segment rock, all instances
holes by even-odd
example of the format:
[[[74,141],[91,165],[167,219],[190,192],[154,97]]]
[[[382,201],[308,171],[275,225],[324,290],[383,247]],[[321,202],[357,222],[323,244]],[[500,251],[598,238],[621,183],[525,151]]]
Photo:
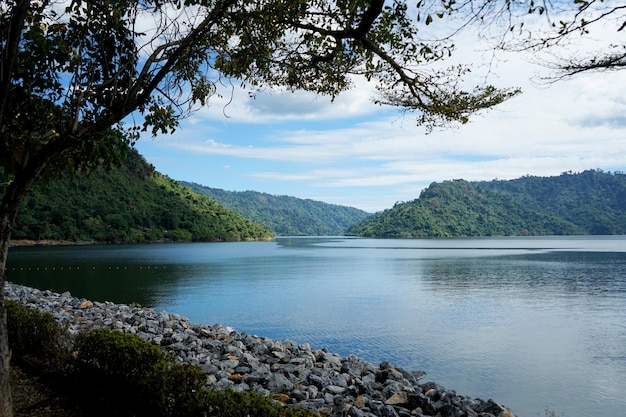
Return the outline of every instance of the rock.
[[[498,417],[518,417],[509,409],[504,407],[504,408]]]
[[[229,375],[228,379],[234,382],[235,383],[241,383],[243,379],[243,377],[241,374],[237,373]]]
[[[275,400],[285,404],[289,401],[290,397],[288,395],[284,394],[272,394],[271,398]]]
[[[386,405],[380,409],[380,416],[383,417],[398,417],[398,414],[394,408],[390,405]]]
[[[301,401],[305,401],[309,400],[310,396],[309,392],[307,391],[303,391],[299,389],[296,389],[291,392],[291,397],[300,402]]]
[[[334,385],[328,385],[323,389],[330,393],[334,395],[338,395],[342,394],[347,390],[343,387],[342,387]]]
[[[363,411],[358,408],[354,406],[351,406],[347,411],[347,415],[350,417],[365,417],[365,413]]]
[[[402,392],[394,394],[389,398],[385,401],[386,406],[387,405],[404,405],[408,404],[408,396],[406,392]]]
[[[234,382],[226,378],[221,378],[215,385],[216,389],[223,391],[227,390],[225,389],[231,388],[234,384]]]
[[[266,387],[270,392],[277,393],[284,393],[293,390],[295,385],[285,376],[281,374],[274,374],[269,377]]]

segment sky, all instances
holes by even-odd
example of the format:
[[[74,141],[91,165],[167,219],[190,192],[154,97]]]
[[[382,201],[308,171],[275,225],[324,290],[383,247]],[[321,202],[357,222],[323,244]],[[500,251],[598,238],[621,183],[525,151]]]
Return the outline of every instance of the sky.
[[[174,179],[232,191],[252,190],[277,195],[286,195],[354,207],[373,213],[390,208],[397,202],[414,200],[431,183],[454,179],[477,180],[512,179],[526,175],[553,176],[568,171],[579,172],[585,170],[626,171],[626,71],[607,73],[591,73],[550,84],[540,81],[551,72],[537,63],[541,57],[522,53],[498,53],[494,62],[489,45],[469,35],[458,41],[454,59],[471,64],[474,81],[486,81],[499,87],[521,87],[523,93],[491,110],[474,116],[469,124],[429,132],[416,124],[416,115],[373,104],[374,87],[356,78],[355,87],[332,100],[307,93],[267,92],[251,97],[237,86],[223,86],[222,97],[213,97],[208,105],[184,120],[174,135],[146,136],[136,143],[136,148],[160,172]],[[608,32],[593,34],[598,37],[626,36]],[[576,43],[567,47],[573,52],[584,47]]]

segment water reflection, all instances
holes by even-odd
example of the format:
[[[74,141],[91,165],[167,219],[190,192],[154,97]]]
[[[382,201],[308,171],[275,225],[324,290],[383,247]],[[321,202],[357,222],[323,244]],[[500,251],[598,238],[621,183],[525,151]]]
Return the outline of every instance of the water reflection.
[[[148,247],[142,246],[131,247],[95,246],[83,247],[54,247],[12,248],[7,266],[7,280],[41,289],[47,289],[57,292],[69,291],[74,295],[96,301],[112,301],[120,303],[137,303],[148,306],[157,306],[160,301],[159,288],[166,286],[174,286],[176,282],[187,279],[195,274],[206,275],[207,269],[199,265],[165,262],[149,253]]]
[[[623,278],[626,274],[626,253],[590,253],[568,252],[550,252],[530,255],[523,255],[469,259],[425,260],[419,261],[417,279],[423,280],[429,284],[433,291],[448,293],[471,290],[496,291],[518,297],[542,298],[546,296],[569,297],[573,296],[594,297],[621,297],[626,291],[625,283]]]

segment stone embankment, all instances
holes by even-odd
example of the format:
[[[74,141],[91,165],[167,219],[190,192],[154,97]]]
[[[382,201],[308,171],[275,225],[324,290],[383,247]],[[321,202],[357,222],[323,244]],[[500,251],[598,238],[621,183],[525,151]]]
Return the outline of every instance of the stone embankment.
[[[62,294],[6,283],[4,291],[6,299],[15,299],[25,305],[49,312],[60,322],[67,323],[70,334],[93,328],[109,328],[137,335],[169,351],[181,361],[197,365],[208,373],[207,387],[219,390],[254,391],[284,403],[315,410],[322,415],[360,417],[410,417],[430,416],[453,417],[514,417],[510,410],[490,400],[486,401],[459,395],[433,382],[420,382],[425,373],[417,371],[410,372],[385,362],[378,365],[366,362],[352,355],[343,358],[324,349],[314,349],[307,344],[298,344],[240,333],[221,325],[208,326],[190,323],[187,318],[148,308],[140,308],[106,302],[94,302],[74,297],[68,292]]]

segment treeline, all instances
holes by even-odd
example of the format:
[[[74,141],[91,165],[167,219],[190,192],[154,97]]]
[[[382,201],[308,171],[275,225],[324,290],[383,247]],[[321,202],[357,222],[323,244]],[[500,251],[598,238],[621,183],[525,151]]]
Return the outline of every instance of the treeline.
[[[366,237],[416,238],[422,237],[493,236],[535,235],[597,235],[626,234],[626,175],[622,173],[612,173],[599,170],[589,170],[579,173],[567,172],[555,177],[543,177],[527,176],[513,180],[498,180],[478,182],[455,180],[432,184],[420,194],[419,198],[410,202],[398,203],[392,208],[378,213],[351,227],[347,234]]]
[[[136,150],[130,149],[124,166],[107,171],[99,170],[88,175],[78,174],[75,178],[36,184],[23,203],[12,239],[117,242],[182,241],[230,241],[271,238],[272,234],[268,229],[221,206],[207,197],[196,193],[154,170]],[[2,178],[2,184],[8,179]]]
[[[278,196],[252,191],[235,192],[212,188],[188,182],[180,182],[198,193],[205,194],[219,203],[247,218],[265,225],[275,234],[285,236],[320,236],[343,235],[350,226],[368,217],[369,213],[355,208],[330,204],[323,202],[286,196]]]

